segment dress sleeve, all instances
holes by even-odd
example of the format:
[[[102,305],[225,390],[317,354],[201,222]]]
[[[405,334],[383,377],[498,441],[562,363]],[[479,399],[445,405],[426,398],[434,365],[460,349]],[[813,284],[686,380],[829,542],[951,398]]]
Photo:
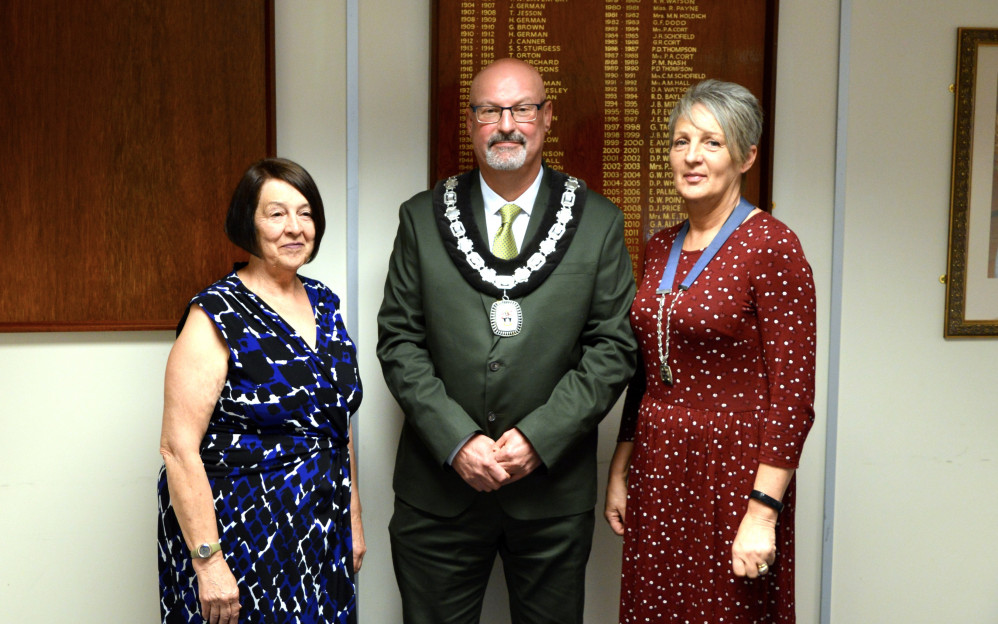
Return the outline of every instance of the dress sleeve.
[[[212,285],[192,298],[178,323],[175,334],[179,336],[188,319],[192,305],[201,308],[220,332],[227,343],[229,342],[225,326],[222,319],[222,315],[231,311],[231,306],[222,295],[214,289],[216,285]]]
[[[797,468],[804,441],[814,421],[814,406],[816,322],[815,290],[812,273],[796,235],[781,224],[763,244],[760,250],[760,269],[753,277],[753,287],[759,322],[764,364],[768,380],[770,400],[760,452],[760,462],[786,468]]]

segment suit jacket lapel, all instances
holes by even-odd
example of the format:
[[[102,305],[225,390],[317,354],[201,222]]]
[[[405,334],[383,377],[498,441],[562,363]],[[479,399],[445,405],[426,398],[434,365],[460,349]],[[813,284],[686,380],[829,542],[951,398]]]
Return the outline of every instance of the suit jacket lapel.
[[[471,176],[470,185],[470,192],[471,212],[474,220],[483,240],[485,250],[491,250],[491,241],[487,240],[488,229],[484,212],[484,203],[482,193],[480,174]]]
[[[521,246],[532,239],[536,234],[544,217],[548,204],[550,194],[549,181],[550,179],[547,167],[542,167],[543,174],[540,186],[533,206],[525,235]]]
[[[481,182],[479,175],[473,175],[470,184],[471,186],[470,191],[471,213],[481,235],[485,246],[484,249],[491,250],[491,241],[487,240],[487,234],[488,230],[484,212],[484,202],[482,197]],[[479,292],[483,307],[484,319],[488,321],[492,303],[494,302],[494,298],[489,295]],[[493,334],[493,346],[499,337]]]

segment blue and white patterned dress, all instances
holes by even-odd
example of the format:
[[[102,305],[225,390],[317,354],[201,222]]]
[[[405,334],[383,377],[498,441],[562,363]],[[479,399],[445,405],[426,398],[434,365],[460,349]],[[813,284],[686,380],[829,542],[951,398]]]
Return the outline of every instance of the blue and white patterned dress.
[[[301,277],[315,314],[317,337],[314,351],[280,316],[244,286],[235,271],[198,294],[190,304],[200,306],[216,324],[230,350],[227,377],[199,450],[212,488],[219,532],[226,561],[237,579],[240,595],[240,623],[356,623],[356,603],[350,519],[350,469],[347,449],[349,420],[362,398],[354,345],[347,334],[339,309],[339,298],[318,281]],[[201,622],[196,575],[169,497],[164,466],[159,475],[159,562],[162,622]]]

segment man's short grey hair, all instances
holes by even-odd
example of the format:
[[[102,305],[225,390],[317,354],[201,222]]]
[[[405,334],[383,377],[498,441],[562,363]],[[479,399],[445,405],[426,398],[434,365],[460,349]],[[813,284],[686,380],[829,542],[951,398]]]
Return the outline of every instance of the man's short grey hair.
[[[670,145],[673,140],[677,122],[682,119],[691,120],[692,109],[697,104],[703,105],[716,119],[722,130],[734,161],[740,164],[745,161],[751,146],[758,146],[762,134],[763,113],[756,97],[747,89],[739,84],[708,79],[691,86],[675,105],[669,117],[669,129]]]

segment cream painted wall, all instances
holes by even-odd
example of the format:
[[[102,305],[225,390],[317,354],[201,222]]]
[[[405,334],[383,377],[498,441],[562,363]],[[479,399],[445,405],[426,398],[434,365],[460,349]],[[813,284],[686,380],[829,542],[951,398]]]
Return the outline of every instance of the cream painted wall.
[[[296,161],[308,170],[316,182],[322,196],[327,225],[318,257],[301,272],[325,283],[345,301],[347,293],[346,214],[346,135],[345,0],[309,0],[309,2],[275,2],[275,47],[277,155]]]
[[[360,153],[359,172],[360,238],[358,319],[361,368],[365,389],[360,440],[361,482],[365,524],[369,551],[360,580],[360,614],[363,622],[378,623],[401,622],[399,597],[390,557],[387,526],[393,510],[392,471],[402,416],[385,385],[375,353],[377,337],[376,316],[380,306],[387,265],[398,220],[397,213],[400,203],[427,185],[429,71],[429,3],[380,0],[364,0],[359,3],[359,53]]]
[[[843,115],[847,121],[840,411],[839,415],[832,613],[834,622],[998,622],[998,599],[994,555],[998,548],[998,384],[994,382],[998,344],[994,339],[946,340],[942,338],[945,289],[938,281],[946,266],[954,97],[948,86],[955,81],[956,31],[958,26],[998,28],[998,3],[988,0],[957,0],[918,3],[852,0],[849,105]]]
[[[156,575],[156,477],[161,461],[157,453],[162,402],[162,378],[171,332],[91,333],[0,334],[0,588],[0,621],[6,623],[105,622],[110,612],[120,621],[153,622],[158,619],[158,587]]]
[[[797,614],[802,624],[819,622],[821,595],[821,562],[825,451],[827,418],[830,299],[832,268],[832,226],[834,199],[836,107],[838,56],[839,3],[826,0],[781,2],[778,32],[777,95],[775,116],[774,175],[774,214],[797,232],[813,270],[818,299],[818,331],[816,371],[816,420],[808,437],[797,476],[796,550]]]

